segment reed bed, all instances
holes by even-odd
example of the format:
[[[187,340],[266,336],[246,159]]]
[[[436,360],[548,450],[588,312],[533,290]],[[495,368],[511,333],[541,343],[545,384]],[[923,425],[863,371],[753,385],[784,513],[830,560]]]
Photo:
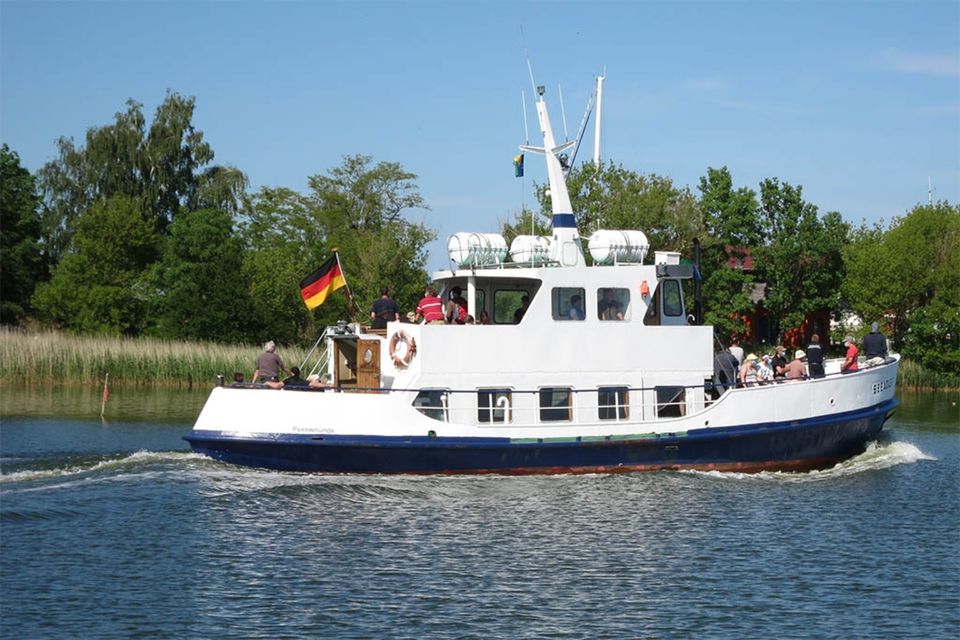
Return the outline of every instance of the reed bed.
[[[955,390],[960,389],[960,375],[947,372],[939,372],[926,368],[915,362],[907,360],[901,360],[898,372],[898,388],[922,390]]]
[[[110,385],[155,386],[193,388],[213,385],[219,373],[231,381],[234,372],[241,372],[248,378],[253,372],[255,360],[260,351],[260,346],[234,345],[139,338],[86,337],[59,333],[25,333],[4,328],[0,333],[0,383],[7,385],[91,384],[103,382],[105,375],[109,372]],[[277,349],[288,367],[301,362],[307,351],[297,346]]]

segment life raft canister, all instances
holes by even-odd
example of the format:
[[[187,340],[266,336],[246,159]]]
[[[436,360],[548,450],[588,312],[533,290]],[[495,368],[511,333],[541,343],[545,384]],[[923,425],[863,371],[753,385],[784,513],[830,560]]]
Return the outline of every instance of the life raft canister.
[[[390,341],[389,348],[389,353],[394,365],[396,369],[406,369],[416,354],[417,348],[415,339],[401,329],[393,334]],[[398,354],[398,347],[402,342],[405,346],[405,352],[401,358]]]

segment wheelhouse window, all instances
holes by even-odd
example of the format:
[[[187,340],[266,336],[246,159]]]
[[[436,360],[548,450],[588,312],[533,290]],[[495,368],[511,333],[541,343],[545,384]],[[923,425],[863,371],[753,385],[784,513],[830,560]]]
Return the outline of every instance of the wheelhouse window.
[[[528,293],[524,290],[508,289],[495,290],[493,297],[493,322],[496,324],[514,324],[519,323],[526,311],[530,298]]]
[[[601,387],[598,391],[598,418],[601,420],[626,420],[629,415],[629,396],[627,387]]]
[[[664,280],[661,284],[664,316],[668,316],[673,317],[682,316],[684,312],[683,304],[679,281],[675,280]]]
[[[448,413],[448,407],[449,391],[445,389],[424,389],[419,392],[413,403],[414,408],[426,416],[433,419],[446,422],[449,420]]]
[[[572,392],[570,388],[544,388],[539,391],[540,422],[549,422],[570,421],[572,417]]]
[[[483,389],[477,391],[478,405],[478,410],[477,419],[479,423],[508,423],[512,421],[512,395],[510,389]]]
[[[551,298],[552,316],[554,320],[564,320],[583,321],[585,318],[584,306],[585,302],[585,290],[582,288],[570,287],[557,287],[552,289]]]
[[[655,387],[657,402],[657,416],[661,418],[672,417],[683,417],[686,413],[685,388],[673,386]]]
[[[599,288],[597,291],[597,312],[598,318],[602,321],[621,321],[629,319],[629,314],[630,290],[626,288]]]

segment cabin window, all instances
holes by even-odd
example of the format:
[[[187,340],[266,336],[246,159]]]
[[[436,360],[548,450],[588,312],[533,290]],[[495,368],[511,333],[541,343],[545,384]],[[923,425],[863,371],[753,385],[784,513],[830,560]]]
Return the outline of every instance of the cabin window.
[[[510,389],[484,389],[477,392],[478,398],[478,412],[477,419],[479,423],[506,423],[512,421],[512,397]]]
[[[599,288],[597,291],[597,312],[598,318],[602,321],[621,321],[629,319],[629,313],[630,291],[626,288]]]
[[[664,316],[668,316],[673,317],[682,316],[684,312],[679,280],[666,280],[661,283]]]
[[[627,387],[601,387],[598,391],[598,418],[601,420],[626,420],[629,415],[629,400]]]
[[[554,320],[568,320],[581,321],[585,319],[584,305],[585,301],[585,291],[583,288],[569,287],[557,287],[552,289],[552,316]]]
[[[543,388],[539,392],[540,422],[571,421],[572,396],[572,392],[570,388]]]
[[[661,387],[655,387],[657,402],[657,416],[661,418],[674,417],[683,417],[686,413],[685,388],[676,386],[665,386]]]
[[[514,324],[518,323],[525,313],[525,309],[524,298],[527,298],[527,304],[529,304],[530,296],[525,290],[495,290],[493,298],[493,322],[496,324]]]
[[[446,422],[448,419],[448,405],[449,391],[444,389],[424,389],[419,392],[413,403],[414,408],[426,416],[433,419]]]

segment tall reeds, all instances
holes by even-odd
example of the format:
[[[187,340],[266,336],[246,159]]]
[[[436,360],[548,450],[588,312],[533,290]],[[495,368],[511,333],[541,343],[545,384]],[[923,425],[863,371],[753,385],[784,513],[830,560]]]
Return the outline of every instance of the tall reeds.
[[[921,390],[951,390],[960,389],[960,375],[947,372],[939,372],[926,368],[915,362],[907,360],[901,360],[898,372],[898,388]]]
[[[3,328],[0,332],[0,381],[4,384],[88,384],[102,382],[105,374],[109,372],[111,385],[186,387],[208,386],[214,384],[219,373],[231,381],[234,372],[241,372],[248,378],[253,372],[255,359],[260,352],[260,346],[234,346],[211,343],[171,341],[148,338],[85,337],[58,333],[31,334]],[[279,348],[279,353],[288,367],[300,363],[306,353],[301,347]]]

